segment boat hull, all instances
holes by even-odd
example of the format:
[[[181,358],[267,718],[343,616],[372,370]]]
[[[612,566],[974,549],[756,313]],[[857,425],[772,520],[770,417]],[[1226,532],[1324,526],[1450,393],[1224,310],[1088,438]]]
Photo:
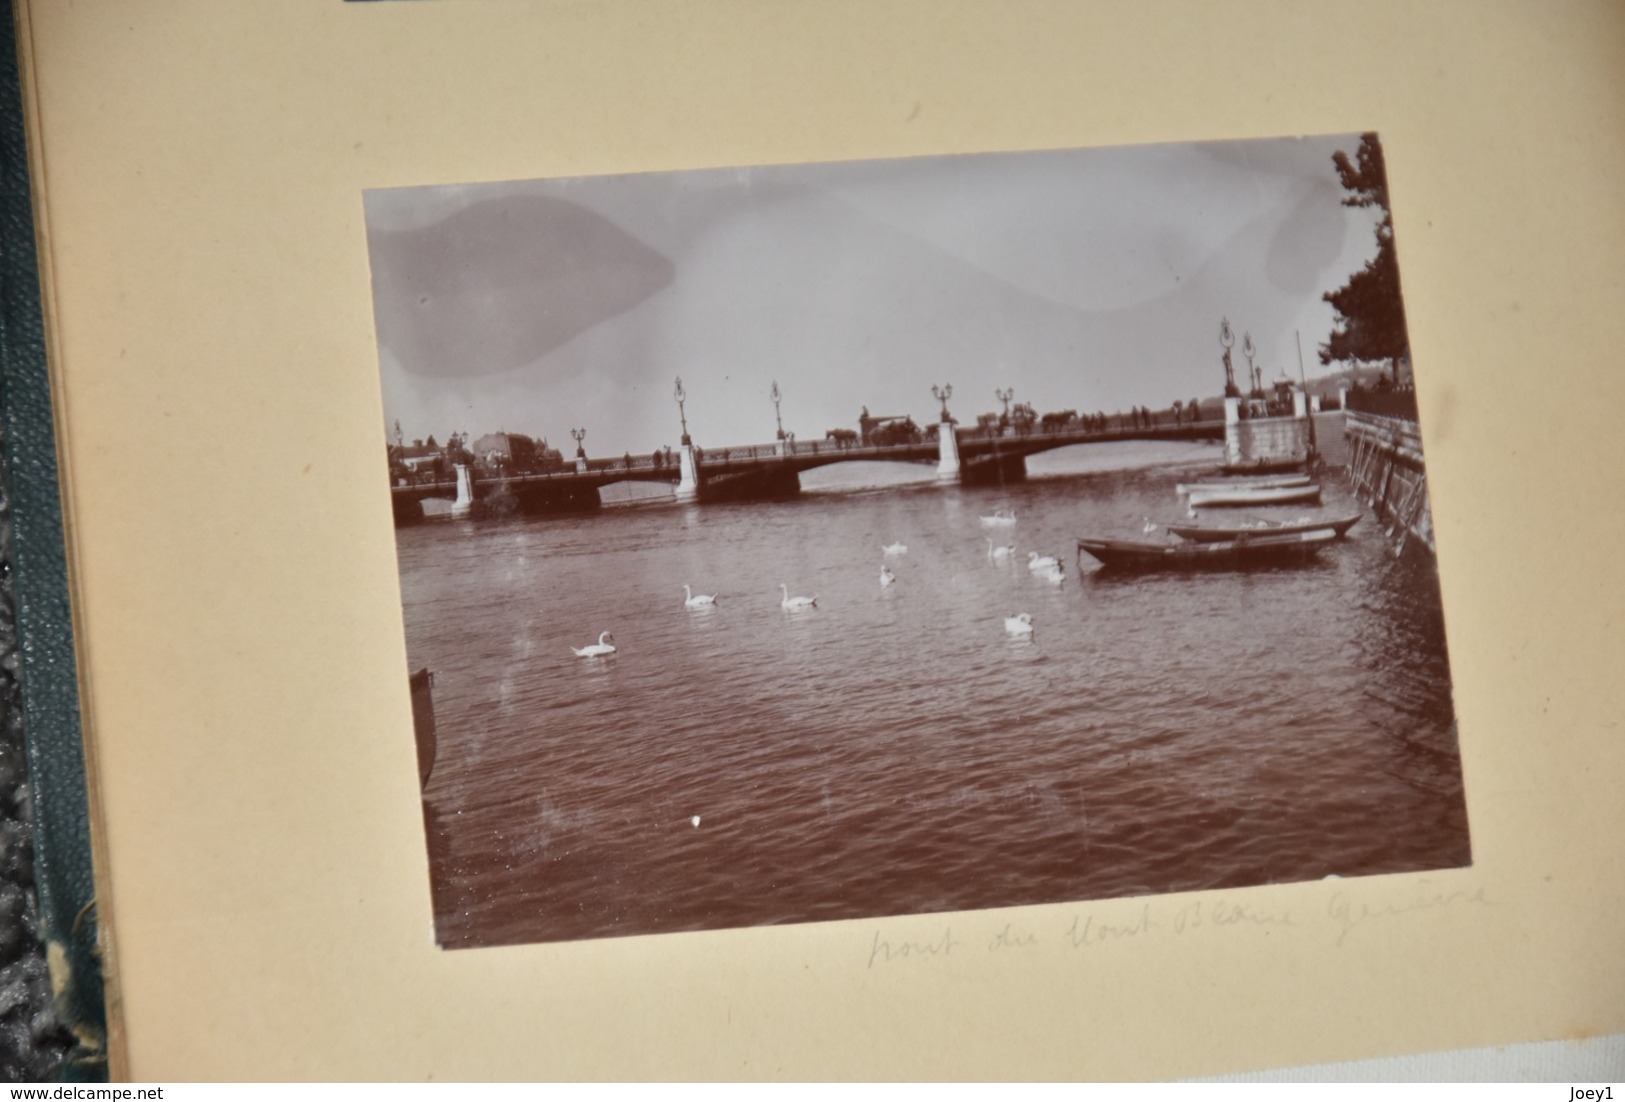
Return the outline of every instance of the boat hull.
[[[1321,488],[1317,485],[1293,487],[1193,489],[1189,496],[1189,503],[1192,508],[1237,507],[1315,503],[1320,502]]]
[[[1173,570],[1236,569],[1307,561],[1338,537],[1330,527],[1285,535],[1277,534],[1203,543],[1158,544],[1113,540],[1078,539],[1078,549],[1099,561],[1105,568],[1140,571]]]
[[[1219,468],[1222,473],[1228,475],[1254,475],[1271,474],[1302,470],[1305,466],[1305,459],[1288,459],[1273,461],[1258,461],[1246,464],[1224,464]]]
[[[1188,494],[1198,492],[1263,489],[1281,487],[1298,487],[1310,485],[1313,479],[1307,474],[1290,474],[1284,475],[1250,478],[1241,478],[1218,480],[1202,480],[1192,483],[1178,483],[1176,489],[1179,494]]]
[[[1171,524],[1165,526],[1167,531],[1181,538],[1201,543],[1226,541],[1274,535],[1291,535],[1321,529],[1330,529],[1336,536],[1343,537],[1361,518],[1357,515],[1326,520],[1310,520],[1272,524],[1262,524],[1254,527],[1179,525]]]

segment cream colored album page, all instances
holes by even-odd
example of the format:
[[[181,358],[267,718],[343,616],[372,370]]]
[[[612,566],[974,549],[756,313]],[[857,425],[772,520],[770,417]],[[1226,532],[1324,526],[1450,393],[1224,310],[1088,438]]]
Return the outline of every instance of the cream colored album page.
[[[1625,1028],[1620,913],[1621,445],[1625,18],[1609,3],[927,3],[106,0],[19,5],[92,774],[117,1076],[139,1079],[1171,1079],[1614,1032]]]

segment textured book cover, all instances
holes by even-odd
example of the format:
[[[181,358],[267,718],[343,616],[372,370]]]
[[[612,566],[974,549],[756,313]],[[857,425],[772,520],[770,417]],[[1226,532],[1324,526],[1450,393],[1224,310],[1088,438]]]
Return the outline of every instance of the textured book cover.
[[[49,378],[47,369],[25,133],[12,13],[8,10],[0,46],[0,212],[4,244],[0,251],[0,403],[4,417],[6,514],[10,536],[4,568],[15,628],[4,653],[8,685],[7,735],[18,726],[26,749],[28,794],[0,794],[18,818],[19,832],[8,834],[1,890],[19,900],[28,879],[25,830],[32,810],[32,883],[38,899],[38,929],[49,973],[50,1006],[36,1006],[37,986],[19,983],[29,973],[35,930],[9,904],[0,921],[17,924],[1,933],[8,982],[0,1012],[13,1072],[22,1080],[50,1073],[67,1080],[100,1080],[106,1078],[104,998],[97,930],[85,764]],[[21,773],[7,770],[5,781],[21,783]]]

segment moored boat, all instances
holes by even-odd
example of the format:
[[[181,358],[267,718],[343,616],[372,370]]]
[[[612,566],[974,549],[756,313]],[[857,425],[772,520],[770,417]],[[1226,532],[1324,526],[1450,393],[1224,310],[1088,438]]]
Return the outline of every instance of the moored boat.
[[[1200,487],[1192,488],[1188,495],[1189,505],[1194,508],[1207,507],[1231,507],[1319,503],[1321,490],[1317,483],[1305,486],[1269,487]]]
[[[1303,470],[1308,460],[1300,458],[1276,460],[1255,460],[1251,462],[1236,464],[1222,464],[1219,469],[1221,473],[1228,475],[1260,475]]]
[[[1350,516],[1327,519],[1305,519],[1278,522],[1264,521],[1249,525],[1223,526],[1167,524],[1166,530],[1181,538],[1197,542],[1214,542],[1242,539],[1251,539],[1263,536],[1296,534],[1321,529],[1330,529],[1338,538],[1347,533],[1360,519],[1359,513]]]
[[[1176,490],[1180,494],[1216,489],[1250,489],[1309,485],[1313,479],[1307,474],[1287,474],[1281,475],[1223,479],[1203,479],[1193,483],[1181,483],[1176,485]]]
[[[1266,535],[1203,543],[1158,544],[1129,541],[1080,538],[1077,542],[1078,549],[1096,559],[1105,567],[1132,570],[1179,570],[1228,569],[1305,561],[1338,538],[1331,528],[1318,528],[1299,533]]]

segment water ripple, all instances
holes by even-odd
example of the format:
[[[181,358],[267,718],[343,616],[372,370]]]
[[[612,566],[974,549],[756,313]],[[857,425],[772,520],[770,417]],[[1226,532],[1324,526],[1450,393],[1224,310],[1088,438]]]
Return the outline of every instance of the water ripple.
[[[424,802],[439,937],[447,945],[495,944],[978,908],[1460,865],[1470,859],[1436,579],[1427,563],[1395,561],[1378,534],[1360,530],[1309,569],[1130,578],[1071,568],[1073,539],[1095,533],[1137,538],[1144,519],[1177,515],[1173,485],[1191,470],[1168,468],[1035,481],[981,491],[929,484],[748,506],[614,509],[581,519],[423,525],[399,533],[410,660],[435,670],[440,756]],[[991,562],[978,515],[1014,507],[1019,563]],[[1059,587],[1030,574],[1024,556],[1033,548],[1062,556],[1071,576]],[[611,659],[575,659],[571,650],[610,629],[621,650]],[[780,582],[820,603],[805,614],[779,608]],[[704,612],[683,608],[683,583],[720,598]],[[1004,617],[1031,612],[1033,637],[1008,637]],[[890,541],[906,542],[908,554],[882,558]],[[882,560],[898,580],[880,588]]]

